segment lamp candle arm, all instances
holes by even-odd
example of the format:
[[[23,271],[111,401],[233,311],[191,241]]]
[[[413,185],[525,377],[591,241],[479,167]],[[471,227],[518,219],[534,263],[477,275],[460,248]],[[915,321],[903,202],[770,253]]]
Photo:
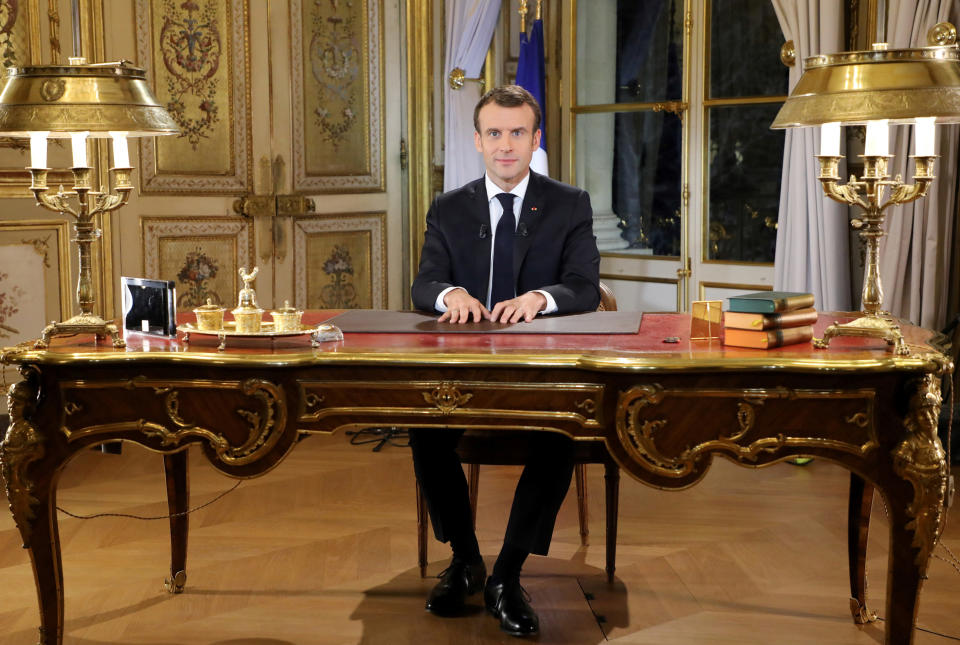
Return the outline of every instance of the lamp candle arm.
[[[892,183],[891,199],[880,208],[884,209],[893,204],[903,204],[912,202],[925,196],[929,187],[935,178],[933,170],[937,155],[926,155],[922,156],[912,155],[916,167],[913,185],[903,184],[899,176],[896,181]]]
[[[95,299],[92,260],[92,244],[102,235],[94,220],[97,215],[118,209],[127,203],[133,187],[131,180],[132,167],[117,167],[109,169],[113,179],[113,192],[91,190],[91,167],[80,166],[72,168],[74,186],[72,191],[64,191],[62,185],[55,194],[49,194],[47,180],[48,168],[30,168],[32,179],[31,189],[39,206],[55,212],[71,215],[74,219],[75,239],[78,248],[79,270],[76,295],[80,310],[78,315],[62,323],[53,323],[43,330],[42,337],[35,343],[38,348],[46,347],[52,335],[90,332],[111,336],[115,347],[123,347],[125,343],[115,325],[102,319],[94,313]],[[75,199],[76,207],[70,204]]]
[[[75,218],[79,216],[78,211],[74,209],[69,205],[68,201],[70,194],[64,192],[62,185],[56,194],[52,195],[48,194],[48,189],[47,178],[49,170],[45,168],[29,168],[32,179],[30,190],[34,194],[37,205],[48,210],[59,213],[67,213]]]
[[[816,155],[821,169],[818,178],[821,183],[825,195],[833,200],[846,205],[859,205],[865,209],[869,207],[867,203],[859,194],[859,183],[853,178],[846,184],[839,184],[840,178],[838,170],[840,156],[830,155]]]

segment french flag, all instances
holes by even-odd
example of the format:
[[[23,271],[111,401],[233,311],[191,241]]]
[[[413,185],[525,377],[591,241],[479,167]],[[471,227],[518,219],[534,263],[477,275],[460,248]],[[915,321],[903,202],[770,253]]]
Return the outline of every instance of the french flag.
[[[542,115],[544,113],[545,83],[545,64],[543,27],[541,19],[536,19],[533,23],[529,39],[525,32],[521,32],[516,84],[530,92],[539,103]],[[548,163],[545,145],[546,145],[545,127],[542,118],[540,127],[541,131],[540,147],[534,152],[530,166],[533,171],[543,175],[548,175]]]

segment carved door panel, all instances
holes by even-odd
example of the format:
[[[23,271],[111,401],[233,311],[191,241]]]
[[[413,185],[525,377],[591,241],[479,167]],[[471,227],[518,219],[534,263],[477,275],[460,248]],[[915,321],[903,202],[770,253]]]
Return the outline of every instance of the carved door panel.
[[[259,82],[251,73],[250,63],[255,41],[248,4],[243,0],[139,0],[104,3],[105,59],[128,58],[145,68],[156,98],[170,112],[182,132],[176,136],[141,139],[131,154],[136,189],[128,205],[116,213],[118,237],[114,283],[123,275],[173,280],[176,284],[178,310],[187,310],[210,301],[233,308],[240,287],[239,268],[257,265],[256,239],[250,219],[233,213],[231,204],[238,196],[254,191],[254,123],[268,113],[266,82]],[[270,286],[269,262],[262,268],[256,287]],[[271,295],[268,290],[260,293],[269,300]]]
[[[274,228],[277,300],[289,300],[304,308],[400,308],[406,287],[401,283],[402,245],[400,170],[400,111],[386,107],[403,105],[399,30],[385,27],[400,24],[399,5],[396,1],[370,0],[334,3],[288,0],[286,14],[273,16],[273,83],[276,106],[273,133],[275,148],[283,158],[273,174],[283,192],[277,199],[278,220]]]
[[[383,21],[399,21],[397,3],[369,0],[346,3],[320,3],[293,0],[269,2],[242,0],[138,0],[105,4],[106,59],[133,58],[146,69],[157,99],[166,106],[182,129],[179,136],[140,140],[137,170],[138,194],[118,214],[117,283],[121,274],[175,280],[179,310],[188,310],[209,300],[230,308],[236,305],[240,268],[260,267],[254,285],[261,308],[281,307],[286,299],[299,307],[378,307],[399,306],[399,278],[387,299],[387,229],[393,227],[397,236],[394,262],[400,267],[400,199],[387,192],[387,175],[396,175],[390,189],[399,189],[399,168],[387,170],[385,143],[389,131],[399,150],[399,115],[384,118],[385,93],[400,103],[399,86],[385,88],[384,65],[400,70],[399,39],[388,39],[395,51],[385,56]]]

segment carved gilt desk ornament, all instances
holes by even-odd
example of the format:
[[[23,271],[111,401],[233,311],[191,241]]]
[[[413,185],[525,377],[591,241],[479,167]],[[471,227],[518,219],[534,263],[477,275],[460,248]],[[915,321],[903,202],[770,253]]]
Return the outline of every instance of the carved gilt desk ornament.
[[[53,322],[43,330],[35,347],[46,348],[51,337],[87,333],[111,338],[115,347],[124,347],[125,343],[116,325],[95,313],[95,292],[92,265],[92,245],[100,237],[99,218],[125,205],[133,188],[127,138],[134,137],[179,134],[178,127],[170,115],[155,99],[145,78],[145,69],[131,66],[128,61],[88,64],[84,58],[69,58],[69,65],[40,65],[8,68],[5,83],[0,93],[0,135],[30,139],[32,191],[38,206],[73,219],[79,258],[79,274],[76,294],[80,312],[64,322]],[[54,195],[48,192],[47,142],[49,138],[68,138],[72,140],[72,163],[73,189],[65,191],[62,186]],[[87,157],[88,138],[111,138],[113,142],[113,167],[108,171],[114,191],[94,190],[96,179]]]
[[[258,305],[256,294],[252,284],[259,271],[258,266],[248,273],[245,267],[240,267],[239,274],[244,286],[238,292],[238,306],[231,311],[234,321],[224,321],[225,308],[217,306],[208,299],[206,304],[193,310],[197,322],[184,325],[184,342],[189,343],[191,333],[203,335],[216,335],[219,341],[218,349],[223,352],[226,348],[227,338],[271,338],[285,336],[310,335],[311,345],[315,347],[321,342],[343,340],[343,335],[339,328],[331,324],[323,324],[316,326],[304,325],[301,321],[303,311],[289,305],[289,301],[284,301],[284,307],[270,312],[273,320],[263,321],[264,310]]]

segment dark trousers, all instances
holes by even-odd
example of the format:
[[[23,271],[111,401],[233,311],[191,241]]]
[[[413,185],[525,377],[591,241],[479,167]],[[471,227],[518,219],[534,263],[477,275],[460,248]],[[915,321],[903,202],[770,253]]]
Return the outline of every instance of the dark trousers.
[[[573,441],[567,436],[550,432],[538,434],[517,486],[504,540],[506,544],[540,555],[547,555],[557,514],[570,485],[573,471]],[[425,497],[436,537],[440,542],[455,541],[458,536],[469,535],[474,531],[469,502],[468,485],[455,448],[464,430],[448,429],[411,428],[409,432],[416,476]]]

